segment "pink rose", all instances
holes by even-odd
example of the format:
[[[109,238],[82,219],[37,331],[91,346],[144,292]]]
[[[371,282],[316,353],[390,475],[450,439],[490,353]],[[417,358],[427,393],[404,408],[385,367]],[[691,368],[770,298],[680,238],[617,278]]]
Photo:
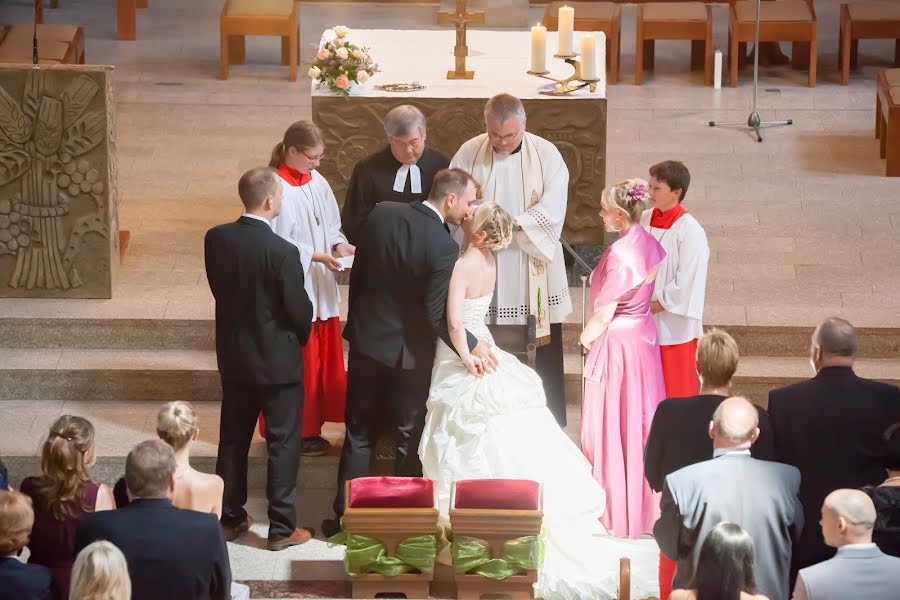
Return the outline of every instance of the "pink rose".
[[[346,90],[350,88],[350,81],[347,75],[343,74],[335,78],[335,86],[342,90]]]
[[[323,49],[318,52],[317,57],[320,60],[324,60],[328,58],[329,58],[330,54],[329,50]]]

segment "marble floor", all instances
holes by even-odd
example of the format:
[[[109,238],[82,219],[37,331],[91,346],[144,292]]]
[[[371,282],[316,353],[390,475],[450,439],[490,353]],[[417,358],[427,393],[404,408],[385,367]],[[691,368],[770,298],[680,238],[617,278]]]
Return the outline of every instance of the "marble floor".
[[[839,314],[862,326],[900,327],[900,284],[895,263],[900,256],[900,180],[885,178],[873,134],[874,76],[893,59],[893,42],[868,41],[860,45],[862,67],[847,87],[840,86],[835,57],[839,0],[817,0],[820,56],[818,87],[806,88],[804,73],[784,67],[762,69],[758,108],[763,118],[793,118],[794,126],[768,130],[766,142],[758,145],[744,127],[709,128],[708,120],[746,121],[752,105],[752,77],[745,71],[736,89],[711,90],[687,70],[688,44],[661,41],[656,71],[640,86],[633,86],[634,6],[623,7],[623,76],[621,84],[609,87],[608,181],[645,174],[650,163],[669,158],[684,160],[694,176],[684,204],[706,227],[712,251],[705,321],[725,325],[813,325],[826,315]],[[45,11],[47,21],[85,24],[88,62],[116,65],[121,227],[131,231],[132,239],[113,300],[52,302],[0,300],[0,317],[35,315],[174,318],[212,318],[212,301],[202,270],[202,234],[207,228],[239,214],[234,182],[244,169],[264,163],[288,123],[310,115],[309,80],[287,83],[285,68],[278,65],[279,47],[276,39],[248,38],[249,64],[233,67],[229,81],[218,80],[218,0],[152,0],[150,8],[139,10],[137,42],[115,41],[114,1],[65,0],[58,9]],[[305,57],[323,29],[339,22],[351,27],[434,28],[436,5],[325,2],[301,4],[301,50]],[[31,13],[27,0],[6,0],[2,20],[25,22]],[[716,46],[725,47],[727,12],[714,6]],[[533,5],[528,18],[536,22],[543,8]]]

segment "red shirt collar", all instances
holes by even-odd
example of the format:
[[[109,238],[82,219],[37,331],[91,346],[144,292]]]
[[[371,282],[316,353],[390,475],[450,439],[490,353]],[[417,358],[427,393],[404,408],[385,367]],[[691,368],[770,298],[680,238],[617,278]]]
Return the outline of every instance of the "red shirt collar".
[[[651,215],[650,226],[655,228],[668,229],[682,216],[687,213],[680,203],[671,209],[665,212],[660,211],[658,208],[654,208]]]
[[[302,173],[289,167],[284,162],[278,167],[277,171],[280,177],[286,181],[290,186],[301,186],[311,181],[312,177],[311,173]]]

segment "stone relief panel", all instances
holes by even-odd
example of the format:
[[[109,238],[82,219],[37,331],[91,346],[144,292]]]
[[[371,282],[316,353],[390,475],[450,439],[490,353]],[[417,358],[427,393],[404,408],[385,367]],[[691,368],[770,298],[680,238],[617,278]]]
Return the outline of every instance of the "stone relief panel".
[[[322,129],[326,139],[327,152],[318,169],[330,183],[341,207],[354,164],[363,157],[384,147],[386,143],[383,127],[384,115],[395,106],[406,103],[415,105],[425,114],[428,126],[428,144],[452,157],[463,142],[484,132],[483,111],[485,99],[459,98],[353,97],[348,100],[340,97],[314,96],[312,100],[313,119]],[[573,245],[594,245],[603,243],[603,227],[598,214],[601,193],[605,185],[606,151],[606,99],[558,100],[557,99],[523,100],[528,117],[528,130],[555,143],[565,160],[570,174],[569,204],[563,237]]]
[[[116,175],[113,118],[113,76],[110,68],[54,67],[37,69],[8,65],[0,69],[0,297],[110,298],[119,258],[116,206]]]

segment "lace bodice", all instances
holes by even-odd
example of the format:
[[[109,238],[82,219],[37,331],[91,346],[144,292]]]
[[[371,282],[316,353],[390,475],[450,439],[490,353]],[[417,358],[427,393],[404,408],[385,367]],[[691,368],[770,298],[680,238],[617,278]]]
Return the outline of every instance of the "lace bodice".
[[[492,342],[493,340],[485,323],[485,318],[493,296],[493,292],[481,297],[464,300],[463,315],[463,321],[465,328],[477,338],[487,340]]]

